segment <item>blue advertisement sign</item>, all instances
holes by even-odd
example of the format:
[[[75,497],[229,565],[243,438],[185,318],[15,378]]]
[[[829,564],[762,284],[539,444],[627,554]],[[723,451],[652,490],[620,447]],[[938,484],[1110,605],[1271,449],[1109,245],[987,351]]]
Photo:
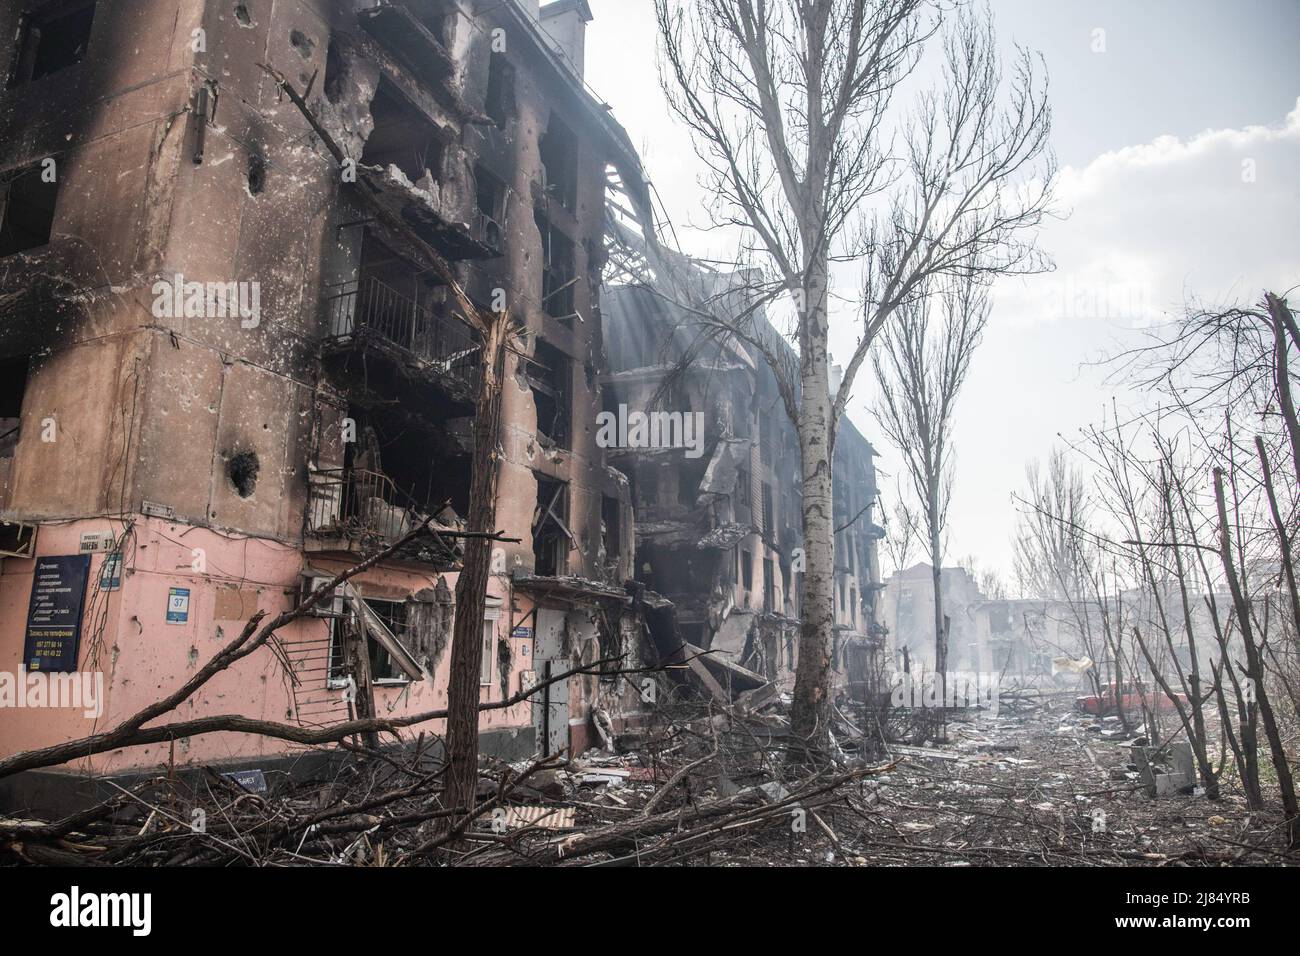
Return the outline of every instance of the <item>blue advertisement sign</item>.
[[[81,555],[37,557],[35,564],[24,646],[24,667],[30,671],[67,672],[76,671],[82,625],[82,614],[91,559],[90,554]]]

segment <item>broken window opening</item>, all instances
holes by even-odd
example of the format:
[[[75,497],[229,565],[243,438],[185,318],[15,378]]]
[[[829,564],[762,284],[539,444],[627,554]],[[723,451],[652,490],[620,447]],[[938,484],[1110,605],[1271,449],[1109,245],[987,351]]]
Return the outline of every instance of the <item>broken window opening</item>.
[[[401,409],[365,409],[349,407],[349,415],[357,424],[357,440],[347,446],[346,459],[352,470],[380,475],[390,481],[398,497],[389,504],[405,504],[421,514],[432,514],[448,501],[459,514],[467,514],[471,468],[469,426],[473,421],[457,419],[429,423],[442,425],[447,433],[427,434],[406,418]]]
[[[348,633],[356,633],[357,622],[353,616],[345,612],[343,597],[335,598],[333,615],[329,620],[328,686],[335,687],[346,685],[348,676],[344,632],[345,628],[351,629]],[[365,637],[372,684],[408,683],[410,679],[386,649],[368,633]],[[404,641],[407,631],[407,606],[404,602],[362,597],[363,602],[393,635]]]
[[[44,10],[27,14],[21,23],[15,62],[11,71],[8,86],[13,87],[37,80],[76,64],[84,58],[89,42],[96,6],[95,2],[51,4]]]
[[[349,424],[342,443],[332,442],[316,453],[323,459],[311,473],[307,529],[316,538],[330,540],[345,538],[364,552],[403,537],[429,516],[445,525],[455,525],[468,510],[472,445],[472,417],[454,417],[455,409],[441,410],[431,404],[415,414],[398,402],[371,402],[368,397],[348,406],[345,419]],[[418,559],[442,566],[454,560],[446,547],[428,543],[421,545]]]
[[[679,622],[679,628],[684,642],[697,648],[705,646],[708,630],[703,622]]]
[[[337,104],[342,97],[349,74],[347,63],[341,52],[339,43],[333,39],[329,45],[327,53],[325,75],[322,89],[327,101],[332,104]]]
[[[57,181],[46,182],[42,166],[36,165],[18,171],[0,186],[0,258],[47,245],[51,239],[59,186]]]
[[[738,386],[732,391],[731,414],[733,434],[735,438],[752,438],[752,422],[749,404],[750,400],[745,387]]]
[[[482,651],[480,671],[480,686],[490,686],[493,680],[494,660],[497,656],[496,641],[496,627],[499,616],[499,609],[494,607],[485,609],[484,616],[482,639]]]
[[[578,168],[578,143],[575,134],[558,116],[552,114],[547,130],[540,140],[539,151],[542,164],[543,188],[547,197],[556,201],[567,210],[575,211],[577,204]]]
[[[421,111],[409,103],[391,82],[382,77],[370,106],[374,126],[368,138],[360,160],[361,165],[377,166],[386,169],[391,165],[396,165],[412,184],[418,184],[428,175],[435,183],[442,180],[444,141],[442,133]]]
[[[741,582],[743,590],[745,593],[745,603],[747,607],[749,603],[749,595],[753,588],[753,560],[752,553],[746,549],[741,549],[740,554]]]
[[[0,360],[0,459],[13,457],[20,437],[21,413],[28,377],[30,361],[28,356],[19,356]]]
[[[658,508],[660,490],[659,485],[660,468],[656,462],[650,461],[638,463],[635,473],[636,483],[636,493],[638,505],[652,512]]]
[[[513,66],[502,53],[494,52],[490,54],[489,71],[484,110],[485,114],[499,127],[504,128],[516,113],[515,96],[515,71]]]
[[[542,308],[549,315],[562,321],[571,321],[576,311],[576,300],[575,291],[577,283],[575,245],[571,239],[558,229],[544,216],[538,213],[536,219],[542,242]]]
[[[478,219],[477,238],[492,249],[500,251],[503,247],[503,224],[505,219],[506,199],[506,186],[500,179],[482,166],[476,166],[474,172],[476,187],[476,202]]]
[[[768,613],[773,613],[777,610],[775,592],[775,571],[774,562],[769,558],[763,558],[763,569],[764,578],[763,587],[763,610]]]
[[[372,683],[406,683],[409,679],[386,649],[373,639],[367,637]],[[406,628],[406,603],[402,602],[365,598],[364,602],[381,620],[391,633],[400,638],[404,635]]]
[[[773,497],[772,488],[769,483],[765,482],[761,485],[762,499],[762,532],[769,538],[773,537],[774,528]]]
[[[601,683],[611,683],[617,680],[622,663],[621,659],[624,653],[621,630],[617,625],[611,626],[608,620],[602,616],[597,625],[598,656],[601,663],[599,669]]]
[[[621,507],[618,499],[605,494],[602,498],[602,536],[606,565],[610,568],[612,573],[616,574],[622,546]]]
[[[694,509],[699,497],[699,490],[710,460],[708,456],[703,455],[694,459],[685,456],[680,466],[677,470],[678,486],[678,503],[686,507]]]
[[[532,525],[533,535],[534,573],[539,576],[561,576],[566,573],[568,553],[571,545],[575,543],[573,535],[568,526],[569,514],[569,489],[567,483],[535,473],[537,484],[537,504]]]
[[[558,349],[539,339],[536,344],[535,356],[527,363],[527,376],[533,395],[537,416],[537,430],[540,437],[560,448],[569,448],[572,411],[571,359]]]
[[[751,472],[746,468],[737,468],[737,476],[736,487],[733,499],[736,523],[746,524],[753,522],[753,493]]]

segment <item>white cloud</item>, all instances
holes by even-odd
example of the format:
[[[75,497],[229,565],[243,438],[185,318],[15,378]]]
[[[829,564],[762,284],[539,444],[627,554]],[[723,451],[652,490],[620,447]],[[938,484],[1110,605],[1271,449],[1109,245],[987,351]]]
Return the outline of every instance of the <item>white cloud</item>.
[[[1062,169],[1058,199],[1069,218],[1044,224],[1040,240],[1058,264],[1054,274],[999,282],[988,336],[976,358],[957,413],[958,481],[951,513],[951,558],[973,553],[989,566],[1010,568],[1010,532],[1016,517],[1011,495],[1022,486],[1026,460],[1045,457],[1052,446],[1099,418],[1113,398],[1122,405],[1136,398],[1106,381],[1107,368],[1092,363],[1134,342],[1133,329],[1174,316],[1193,297],[1207,304],[1259,300],[1264,289],[1287,290],[1300,283],[1300,101],[1281,125],[1207,131],[1186,139],[1165,136],[1100,155],[1084,167]],[[881,464],[887,469],[897,468],[897,453],[885,446]],[[865,399],[870,387],[864,382],[858,393]]]
[[[1177,311],[1191,295],[1209,302],[1258,298],[1264,287],[1288,289],[1300,278],[1300,230],[1296,171],[1300,169],[1300,103],[1279,126],[1206,131],[1183,141],[1170,135],[1100,155],[1085,167],[1062,169],[1057,197],[1066,220],[1049,222],[1042,231],[1042,245],[1058,262],[1052,275],[1004,282],[999,289],[999,314],[1014,322],[1090,317],[1140,323]]]

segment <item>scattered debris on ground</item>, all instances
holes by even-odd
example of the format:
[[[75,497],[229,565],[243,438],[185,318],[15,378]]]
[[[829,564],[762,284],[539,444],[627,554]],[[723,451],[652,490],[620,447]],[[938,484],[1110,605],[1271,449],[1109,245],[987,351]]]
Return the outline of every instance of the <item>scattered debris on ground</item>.
[[[197,865],[673,865],[1151,865],[1286,864],[1300,861],[1285,852],[1280,816],[1248,811],[1241,795],[1227,785],[1220,801],[1208,801],[1191,782],[1150,796],[1154,781],[1186,771],[1176,745],[1157,752],[1110,720],[1074,712],[1067,697],[1044,696],[989,714],[960,714],[947,722],[944,744],[887,744],[864,733],[839,738],[840,761],[816,773],[787,761],[787,703],[777,696],[754,712],[693,699],[661,705],[651,726],[616,741],[616,750],[511,764],[484,760],[477,810],[469,817],[440,803],[440,762],[426,752],[351,760],[325,782],[293,784],[270,794],[249,792],[236,780],[210,770],[195,787],[169,774],[118,795],[111,803],[57,823],[0,819],[0,840],[17,860],[40,863]],[[438,835],[437,820],[452,815],[462,818],[450,834]]]

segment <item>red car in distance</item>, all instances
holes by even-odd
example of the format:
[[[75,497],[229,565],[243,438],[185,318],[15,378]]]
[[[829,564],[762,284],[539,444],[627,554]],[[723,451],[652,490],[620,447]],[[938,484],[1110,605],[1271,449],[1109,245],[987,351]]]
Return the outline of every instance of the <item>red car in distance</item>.
[[[1144,699],[1147,706],[1159,713],[1176,713],[1175,700],[1161,690],[1153,690],[1144,682],[1125,682],[1119,700],[1125,713],[1141,713]],[[1100,717],[1112,715],[1117,712],[1116,682],[1112,682],[1103,687],[1101,695],[1089,695],[1076,698],[1075,709],[1081,712]],[[1174,693],[1178,703],[1185,706],[1189,704],[1188,698],[1183,693]]]

